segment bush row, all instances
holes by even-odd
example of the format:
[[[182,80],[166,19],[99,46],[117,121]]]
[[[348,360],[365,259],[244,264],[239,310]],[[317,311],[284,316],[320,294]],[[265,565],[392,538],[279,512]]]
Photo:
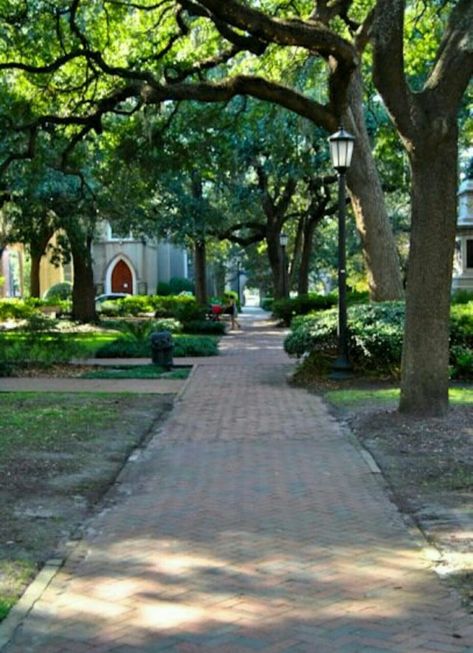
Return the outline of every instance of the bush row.
[[[133,339],[125,337],[120,337],[115,340],[102,346],[95,351],[95,358],[127,358],[142,357],[149,358],[151,355],[151,347],[149,339]],[[210,336],[194,336],[178,335],[173,338],[173,356],[178,357],[190,357],[213,356],[218,354],[218,341]]]
[[[297,297],[273,301],[272,306],[273,316],[282,321],[285,326],[290,326],[293,318],[299,315],[305,315],[314,311],[326,310],[337,305],[338,299],[337,293],[331,293],[327,295],[323,295],[314,293],[298,296]],[[347,293],[347,302],[349,305],[368,301],[368,293],[362,292],[351,291]]]
[[[405,311],[404,302],[385,302],[350,306],[348,310],[349,348],[352,362],[360,370],[375,373],[386,373],[397,375],[400,369]],[[293,318],[290,335],[286,338],[284,346],[289,355],[301,356],[315,352],[323,358],[334,354],[337,346],[337,310],[332,309],[321,312]],[[452,306],[450,329],[451,357],[452,375],[456,378],[473,378],[473,302]]]
[[[65,313],[71,311],[71,301],[63,300],[48,299],[44,300],[36,298],[20,299],[13,298],[9,299],[0,299],[0,321],[5,321],[11,319],[17,320],[28,319],[37,314],[45,307],[52,306],[58,307],[60,311]]]

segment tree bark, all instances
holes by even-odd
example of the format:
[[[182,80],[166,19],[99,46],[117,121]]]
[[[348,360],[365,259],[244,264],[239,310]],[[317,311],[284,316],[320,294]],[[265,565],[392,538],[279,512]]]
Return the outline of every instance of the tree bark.
[[[411,160],[413,184],[412,193],[412,220],[406,294],[406,320],[402,364],[400,411],[424,415],[443,415],[448,409],[449,314],[450,310],[451,282],[456,226],[457,154],[457,140],[456,127],[452,127],[448,140],[442,139],[415,149]]]
[[[208,303],[206,276],[206,246],[205,241],[197,241],[194,246],[195,283],[196,299],[198,304],[205,305]]]
[[[43,225],[41,225],[35,235],[34,240],[30,241],[29,246],[31,261],[30,284],[30,296],[39,298],[41,296],[40,279],[40,265],[42,256],[44,255],[49,241],[52,237],[54,233],[54,228],[46,223],[47,216],[45,216]]]
[[[350,108],[345,118],[346,127],[356,138],[351,166],[347,172],[346,179],[356,223],[356,227],[362,243],[363,254],[371,299],[375,301],[397,300],[403,297],[404,292],[399,258],[393,233],[386,207],[380,179],[374,160],[363,114],[361,73],[357,70],[353,76],[350,86],[349,95]]]
[[[72,297],[73,306],[72,311],[73,319],[83,323],[87,323],[96,321],[95,296],[91,250],[92,238],[88,237],[86,243],[80,245],[71,240],[71,248],[74,270],[74,279]]]
[[[268,229],[266,236],[268,261],[270,265],[273,285],[273,295],[275,299],[284,299],[284,283],[282,271],[283,262],[282,257],[282,249],[279,241],[280,231],[273,229]]]
[[[473,0],[460,0],[452,10],[432,69],[421,92],[413,92],[409,86],[404,70],[404,16],[406,3],[401,0],[378,0],[373,31],[373,73],[376,86],[383,98],[408,154],[412,172],[412,213],[410,247],[407,278],[406,311],[402,367],[400,411],[411,414],[435,416],[445,414],[448,405],[449,312],[456,221],[458,136],[457,119],[458,108],[473,73]]]
[[[290,263],[288,274],[288,278],[289,288],[294,287],[298,263],[302,253],[303,243],[304,238],[305,216],[301,216],[298,221],[296,234],[294,244],[292,259]]]
[[[38,254],[30,252],[31,259],[30,282],[30,296],[33,297],[38,298],[41,296],[40,291],[40,266],[42,254]]]
[[[299,272],[298,289],[298,294],[307,294],[309,290],[309,279],[311,255],[312,255],[313,240],[315,229],[320,220],[311,220],[309,219],[306,224],[306,227],[304,231],[303,242]]]

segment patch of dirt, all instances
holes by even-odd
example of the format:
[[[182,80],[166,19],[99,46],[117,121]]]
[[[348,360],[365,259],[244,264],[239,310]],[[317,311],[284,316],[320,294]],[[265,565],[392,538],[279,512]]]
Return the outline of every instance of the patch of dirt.
[[[107,419],[106,427],[87,426],[87,434],[80,436],[68,431],[67,421],[63,422],[66,436],[61,441],[60,447],[20,448],[3,459],[0,467],[0,595],[18,597],[43,563],[50,558],[64,557],[70,540],[80,538],[80,527],[94,512],[107,491],[111,487],[130,454],[135,448],[145,446],[172,407],[172,395],[127,396],[125,406],[123,397],[110,396],[93,398],[106,412],[112,404],[121,406],[113,418]],[[86,401],[79,395],[61,395],[61,406],[67,415],[68,404]],[[23,568],[27,569],[27,573],[20,573]],[[39,405],[44,400],[38,396]]]
[[[353,410],[332,408],[337,416],[347,423],[360,442],[371,454],[381,469],[390,489],[393,499],[401,511],[412,519],[423,532],[427,539],[440,553],[436,568],[438,573],[456,587],[467,610],[473,614],[473,406],[453,406],[444,418],[414,418],[399,414],[394,405],[381,410],[379,403],[364,402]]]

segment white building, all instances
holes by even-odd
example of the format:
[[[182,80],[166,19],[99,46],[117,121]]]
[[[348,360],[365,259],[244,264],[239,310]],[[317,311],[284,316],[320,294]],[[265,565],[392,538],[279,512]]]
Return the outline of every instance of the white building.
[[[468,290],[473,291],[473,179],[465,179],[460,186],[459,195],[459,205],[453,276],[452,283],[452,290]]]
[[[114,234],[109,223],[104,222],[99,225],[97,235],[92,246],[93,271],[96,294],[123,292],[131,294],[155,294],[159,283],[167,283],[173,278],[189,278],[188,252],[167,242]],[[11,245],[6,248],[0,260],[0,297],[24,296],[25,252],[23,245]],[[40,266],[40,292],[42,297],[52,285],[66,281],[73,282],[73,268],[72,263],[56,266],[50,261],[51,255],[48,251],[42,258]],[[55,237],[49,242],[54,242]]]
[[[130,235],[125,237],[113,233],[110,223],[101,223],[99,230],[99,235],[94,241],[92,248],[94,279],[97,294],[117,292],[123,292],[133,294],[155,294],[158,283],[163,282],[167,283],[173,278],[188,278],[188,261],[186,251],[166,242],[134,237]]]

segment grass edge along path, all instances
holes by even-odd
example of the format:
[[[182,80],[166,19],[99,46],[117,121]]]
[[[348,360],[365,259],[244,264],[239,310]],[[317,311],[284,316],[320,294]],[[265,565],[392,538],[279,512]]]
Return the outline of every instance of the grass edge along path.
[[[127,411],[123,411],[123,394],[85,393],[0,392],[0,410],[2,414],[2,430],[0,434],[0,475],[3,479],[0,533],[0,625],[47,560],[60,554],[66,540],[79,528],[111,486],[132,452],[144,444],[172,406],[171,395],[126,395]]]
[[[400,388],[383,388],[381,389],[340,389],[327,391],[324,396],[328,401],[339,407],[351,405],[362,402],[378,402],[381,404],[390,404],[395,402],[399,399],[400,393]],[[461,386],[449,388],[449,398],[452,403],[462,405],[469,404],[473,404],[473,386]]]

